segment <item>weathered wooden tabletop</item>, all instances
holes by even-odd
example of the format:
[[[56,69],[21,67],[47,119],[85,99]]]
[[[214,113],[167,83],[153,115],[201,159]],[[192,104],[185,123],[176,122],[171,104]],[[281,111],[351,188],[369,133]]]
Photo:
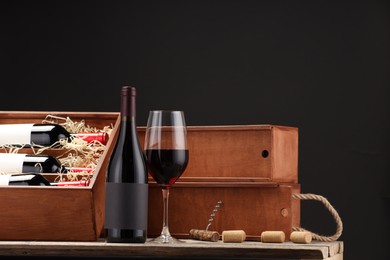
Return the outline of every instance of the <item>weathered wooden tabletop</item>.
[[[325,242],[312,241],[310,244],[299,244],[290,242],[278,243],[265,243],[253,241],[246,241],[242,243],[209,242],[196,240],[182,239],[183,243],[172,245],[164,245],[152,243],[148,241],[144,244],[119,244],[107,243],[103,240],[94,242],[70,242],[16,241],[0,241],[0,256],[55,256],[78,257],[89,257],[93,256],[106,257],[114,257],[141,258],[145,257],[156,258],[196,258],[200,259],[204,258],[243,259],[320,259],[339,260],[343,259],[343,241]]]

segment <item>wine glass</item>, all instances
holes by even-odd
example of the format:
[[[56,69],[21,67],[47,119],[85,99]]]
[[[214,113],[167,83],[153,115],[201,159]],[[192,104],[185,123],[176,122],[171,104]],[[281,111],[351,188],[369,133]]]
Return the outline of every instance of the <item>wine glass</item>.
[[[163,205],[163,225],[161,233],[158,237],[154,238],[151,242],[166,243],[180,243],[181,241],[171,236],[168,225],[168,203],[170,187],[175,183],[185,170],[187,166],[189,158],[189,154],[187,146],[186,133],[187,135],[185,120],[183,111],[154,110],[149,112],[145,138],[145,155],[149,173],[162,189]]]

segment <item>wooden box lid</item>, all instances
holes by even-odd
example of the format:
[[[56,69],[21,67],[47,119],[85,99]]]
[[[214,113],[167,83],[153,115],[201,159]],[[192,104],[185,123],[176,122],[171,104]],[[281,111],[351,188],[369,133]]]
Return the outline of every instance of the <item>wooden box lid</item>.
[[[220,179],[221,177],[224,181],[232,179],[236,182],[238,177],[247,180],[262,182],[291,183],[298,183],[298,128],[294,127],[273,125],[218,125],[214,126],[187,126],[187,135],[189,154],[189,162],[186,170],[180,178],[180,180],[184,180],[188,178],[192,180],[208,178]],[[144,142],[145,127],[139,127],[140,143]]]

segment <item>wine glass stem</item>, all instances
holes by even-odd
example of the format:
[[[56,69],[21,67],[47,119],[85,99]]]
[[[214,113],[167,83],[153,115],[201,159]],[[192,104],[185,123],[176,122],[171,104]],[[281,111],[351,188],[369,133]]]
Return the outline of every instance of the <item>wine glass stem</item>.
[[[163,205],[163,226],[162,230],[161,235],[166,236],[170,236],[170,234],[168,224],[168,207],[169,193],[169,189],[165,188],[162,189]]]

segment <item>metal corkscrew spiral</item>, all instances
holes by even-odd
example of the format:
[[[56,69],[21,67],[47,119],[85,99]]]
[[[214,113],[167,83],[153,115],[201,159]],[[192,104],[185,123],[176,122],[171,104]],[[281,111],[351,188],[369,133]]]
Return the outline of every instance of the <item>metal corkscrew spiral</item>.
[[[223,202],[221,201],[223,200],[219,200],[212,211],[209,218],[208,223],[208,224],[205,230],[207,231],[210,226],[211,225],[218,210],[218,208],[220,208]]]

